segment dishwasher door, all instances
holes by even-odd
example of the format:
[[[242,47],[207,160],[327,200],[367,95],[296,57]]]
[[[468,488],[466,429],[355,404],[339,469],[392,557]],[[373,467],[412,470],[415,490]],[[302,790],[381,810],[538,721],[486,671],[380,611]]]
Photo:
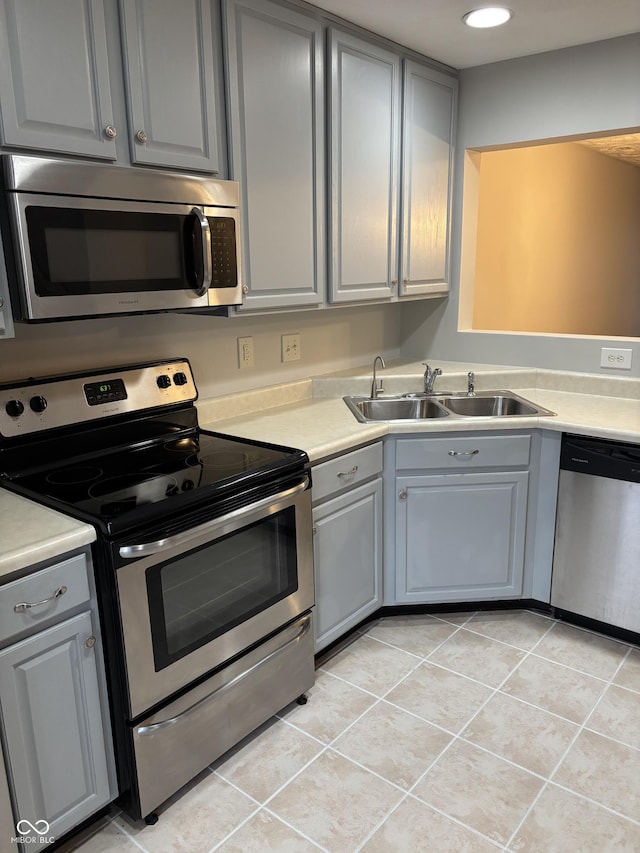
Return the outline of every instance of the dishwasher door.
[[[563,610],[635,632],[640,632],[640,483],[562,469],[560,475],[551,597],[551,604]]]

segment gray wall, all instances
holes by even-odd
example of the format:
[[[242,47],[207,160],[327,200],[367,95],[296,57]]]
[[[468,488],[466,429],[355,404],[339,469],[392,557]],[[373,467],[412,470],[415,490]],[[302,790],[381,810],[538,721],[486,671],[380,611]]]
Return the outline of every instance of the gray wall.
[[[509,145],[545,139],[558,140],[571,135],[596,135],[619,130],[640,130],[640,38],[639,34],[469,69],[461,71],[452,244],[452,291],[448,299],[412,304],[403,308],[403,356],[410,358],[430,357],[450,360],[546,367],[610,375],[640,376],[640,341],[631,341],[528,335],[458,332],[458,325],[463,167],[465,149]],[[608,371],[600,369],[600,349],[602,345],[625,346],[633,349],[633,368],[630,372]]]

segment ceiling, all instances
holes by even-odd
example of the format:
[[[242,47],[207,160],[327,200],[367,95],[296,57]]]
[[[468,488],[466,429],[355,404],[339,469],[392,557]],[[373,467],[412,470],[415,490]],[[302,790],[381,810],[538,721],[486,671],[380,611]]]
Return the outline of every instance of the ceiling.
[[[462,23],[462,15],[473,8],[501,4],[502,0],[390,0],[314,0],[314,5],[386,37],[431,58],[455,68],[464,68],[611,38],[640,31],[640,0],[503,0],[515,14],[508,24],[493,30],[473,30]]]
[[[580,143],[592,148],[601,153],[624,161],[640,167],[640,134],[624,134],[613,137],[604,137],[584,140]]]

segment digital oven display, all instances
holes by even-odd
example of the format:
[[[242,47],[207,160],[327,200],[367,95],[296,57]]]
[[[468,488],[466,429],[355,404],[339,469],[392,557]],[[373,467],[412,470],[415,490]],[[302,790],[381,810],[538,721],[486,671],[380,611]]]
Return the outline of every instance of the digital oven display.
[[[93,406],[127,399],[127,393],[123,379],[112,379],[107,381],[88,383],[83,386],[86,399],[89,405]]]

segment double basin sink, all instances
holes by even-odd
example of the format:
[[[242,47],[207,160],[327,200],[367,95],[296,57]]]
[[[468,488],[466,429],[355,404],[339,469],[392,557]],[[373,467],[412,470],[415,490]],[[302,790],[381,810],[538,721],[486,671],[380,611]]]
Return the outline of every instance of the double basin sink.
[[[556,413],[530,402],[511,391],[499,391],[477,392],[471,396],[465,393],[428,395],[420,394],[408,394],[396,396],[381,396],[375,397],[349,396],[342,398],[359,422],[384,421],[415,421],[445,418],[515,417],[552,416]]]

